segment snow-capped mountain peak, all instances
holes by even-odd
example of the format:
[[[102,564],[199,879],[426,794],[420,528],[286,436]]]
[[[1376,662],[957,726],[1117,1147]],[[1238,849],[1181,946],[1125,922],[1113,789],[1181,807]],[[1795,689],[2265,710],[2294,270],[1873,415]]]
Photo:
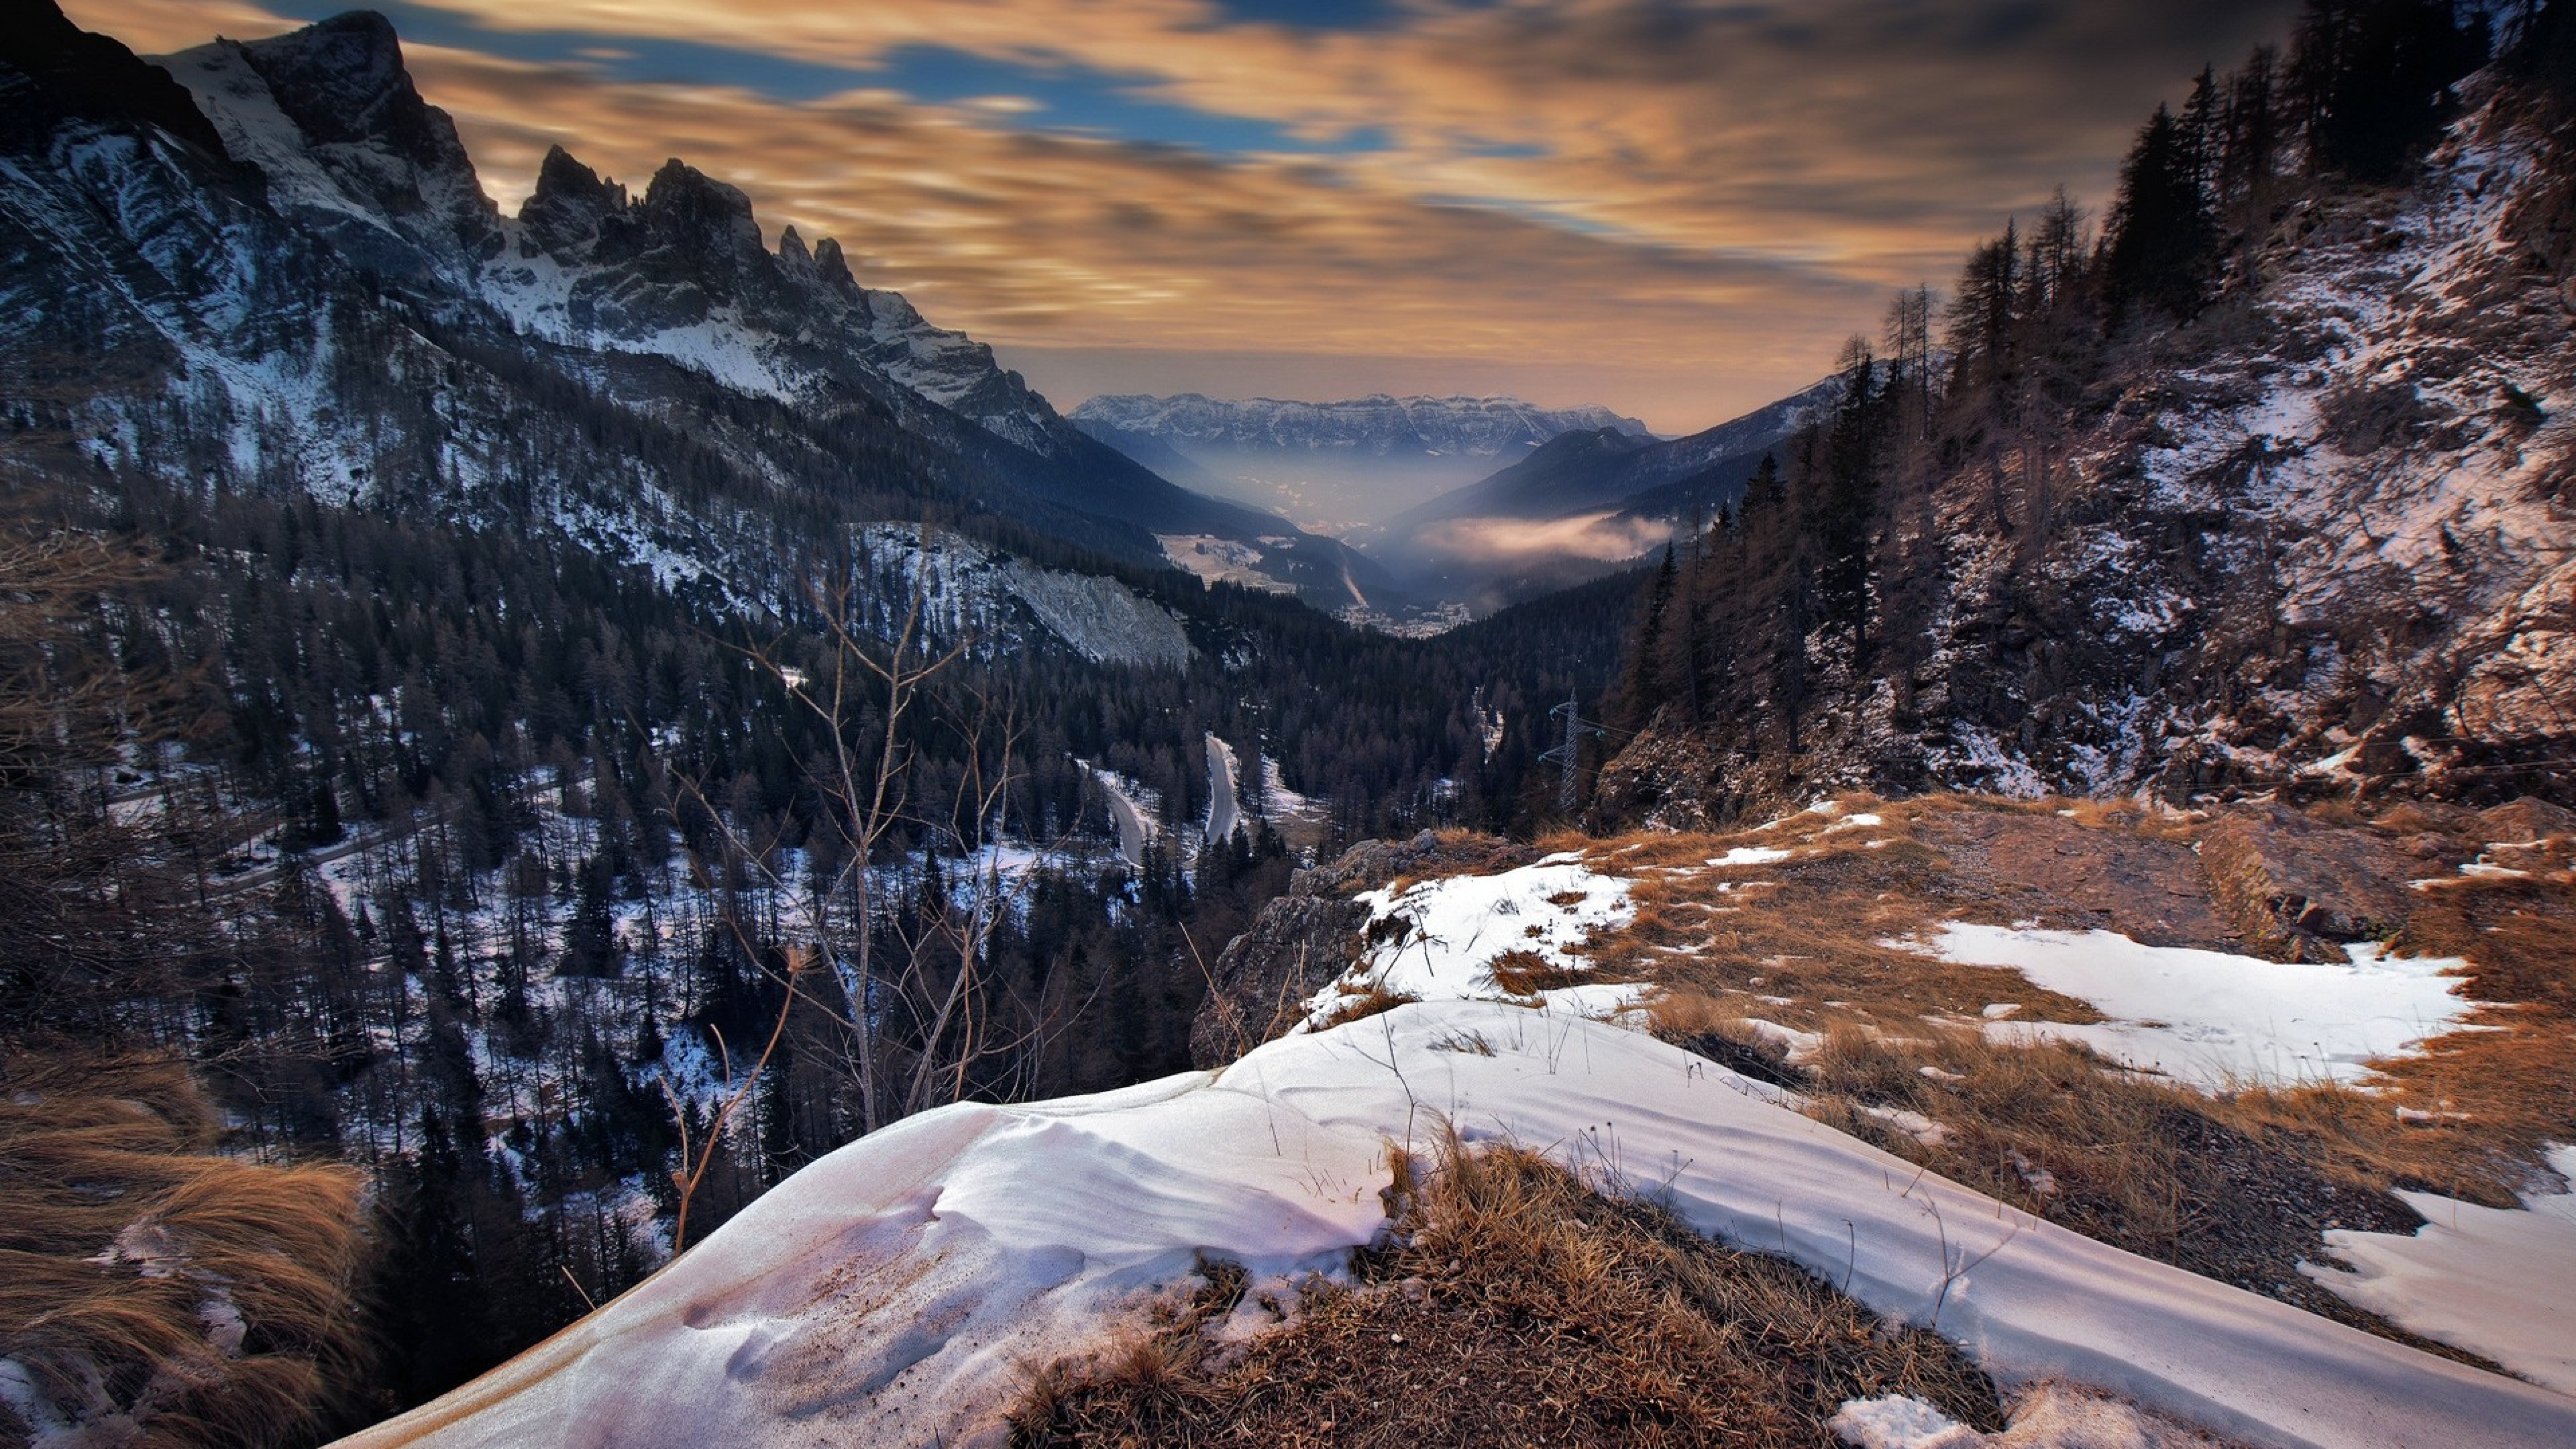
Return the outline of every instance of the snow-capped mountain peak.
[[[497,236],[498,209],[484,193],[449,115],[422,100],[405,67],[396,32],[382,16],[362,10],[297,31],[255,42],[216,41],[162,61],[211,118],[233,158],[257,165],[266,176],[272,205],[323,234],[351,264],[407,283],[462,279]]]

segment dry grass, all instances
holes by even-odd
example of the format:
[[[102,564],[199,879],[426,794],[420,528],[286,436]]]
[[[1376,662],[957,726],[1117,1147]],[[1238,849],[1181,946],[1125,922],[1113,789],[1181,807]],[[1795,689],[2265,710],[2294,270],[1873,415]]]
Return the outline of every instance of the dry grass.
[[[1653,982],[1649,1011],[1656,1033],[1740,1072],[1809,1093],[1817,1116],[1945,1174],[2097,1238],[2404,1339],[2295,1272],[2329,1227],[2409,1232],[2418,1220],[2388,1189],[2425,1189],[2501,1207],[2529,1188],[2546,1144],[2576,1139],[2576,887],[2563,865],[2569,840],[2495,857],[2527,874],[2448,876],[2452,863],[2479,854],[2498,829],[2470,812],[2411,806],[2308,812],[2321,823],[2372,832],[2441,883],[2401,894],[2410,910],[2389,944],[2401,955],[2462,957],[2478,1030],[2449,1032],[2382,1066],[2370,1089],[2249,1083],[2212,1097],[2108,1066],[2070,1045],[1990,1045],[1976,1021],[1989,1002],[2017,1002],[2016,1021],[2099,1022],[2090,1004],[2040,989],[2016,971],[1946,963],[1894,945],[1953,920],[2109,927],[2145,940],[2243,951],[2249,946],[2223,906],[2225,872],[2192,851],[2222,817],[2114,802],[1930,797],[1889,804],[1855,796],[1838,807],[1736,832],[1549,838],[1541,849],[1580,852],[1595,870],[1632,879],[1633,923],[1591,941],[1589,980]],[[1863,1109],[1914,1112],[1943,1124],[1947,1137],[1929,1146]],[[1823,1049],[1793,1065],[1758,1021],[1824,1036]],[[1532,959],[1508,959],[1496,976],[1513,991],[1553,984]],[[1709,864],[1741,846],[1789,852],[1787,859],[1730,867]],[[1879,816],[1876,825],[1849,826],[1851,811]]]
[[[1421,998],[1416,994],[1390,989],[1380,982],[1372,981],[1364,984],[1340,983],[1337,988],[1340,994],[1330,1012],[1320,1020],[1316,1029],[1324,1030],[1384,1013],[1402,1005],[1418,1002]]]
[[[1241,1277],[1218,1271],[1195,1297],[1170,1309],[1155,1330],[1089,1362],[1062,1362],[1044,1370],[1012,1417],[1022,1446],[1414,1446],[1422,1444],[1658,1446],[1832,1446],[1838,1441],[1825,1425],[1846,1398],[1914,1393],[1978,1428],[2000,1428],[2003,1414],[1992,1384],[1949,1344],[1925,1330],[1897,1331],[1792,1263],[1714,1244],[1655,1208],[1606,1194],[1542,1158],[1510,1148],[1463,1152],[1453,1140],[1426,1181],[1414,1185],[1400,1172],[1389,1198],[1403,1207],[1394,1246],[1361,1262],[1355,1285],[1313,1285],[1287,1323],[1244,1342],[1221,1346],[1211,1327],[1237,1308]]]
[[[1512,950],[1495,957],[1487,968],[1496,987],[1514,996],[1532,996],[1541,992],[1610,979],[1588,969],[1569,969],[1557,966],[1536,953],[1528,950]]]
[[[1756,1016],[1810,1031],[1861,1021],[1907,1030],[1926,1015],[1976,1015],[1990,1001],[2018,1001],[2026,1017],[2078,1023],[2103,1019],[2087,1002],[2037,988],[2016,972],[1943,962],[1887,943],[1916,937],[1947,918],[2011,920],[2013,911],[1954,877],[1946,857],[1914,835],[1919,822],[1957,807],[1942,800],[1866,804],[1883,825],[1842,829],[1821,815],[1798,816],[1769,829],[1716,836],[1676,835],[1621,842],[1595,851],[1602,868],[1637,874],[1634,924],[1592,950],[1607,979],[1648,979],[1664,986],[1673,1011],[1689,1011],[1694,996],[1732,1004],[1733,1015]],[[1707,866],[1738,846],[1789,850],[1786,860],[1739,867]]]
[[[1732,834],[1643,836],[1591,843],[1594,867],[1634,877],[1635,924],[1592,944],[1603,975],[1658,983],[1650,1011],[1656,1033],[1746,1074],[1810,1093],[1817,1116],[1952,1177],[2105,1241],[2403,1338],[2295,1273],[2331,1226],[2408,1232],[2417,1220],[2387,1189],[2427,1189],[2504,1207],[2527,1187],[2545,1145],[2576,1134],[2576,882],[2544,865],[2525,876],[2467,876],[2407,894],[2413,910],[2390,944],[2401,954],[2464,957],[2470,998],[2503,1005],[2387,1064],[2372,1089],[2251,1084],[2212,1098],[2107,1066],[2073,1046],[1990,1046],[1975,1022],[1988,1002],[2017,1002],[2017,1021],[2100,1021],[2090,1004],[2039,989],[2016,972],[1946,963],[1891,945],[1953,919],[2127,928],[2168,920],[2186,942],[2223,947],[2225,861],[2195,865],[2189,849],[2215,821],[2118,802],[2008,802],[1942,797],[1891,804],[1846,800],[1882,823],[1852,828],[1815,813]],[[2482,847],[2478,817],[2402,810],[2327,819],[2401,843],[2432,833],[2453,842],[2424,856],[2428,875]],[[1793,1065],[1754,1019],[1825,1036],[1823,1049]],[[1864,1109],[1918,1113],[1942,1123],[1947,1139],[1928,1146]],[[1788,859],[1734,867],[1707,865],[1738,846],[1789,851]]]
[[[22,1364],[54,1404],[90,1415],[123,1414],[138,1426],[128,1443],[171,1446],[283,1444],[300,1440],[334,1398],[354,1383],[362,1337],[352,1287],[361,1261],[359,1175],[347,1168],[262,1166],[211,1154],[218,1124],[182,1069],[166,1062],[86,1060],[66,1051],[14,1056],[0,1088],[0,1355]],[[0,1407],[0,1423],[27,1432],[8,1410]]]
[[[2069,1043],[1997,1046],[1971,1030],[1928,1031],[1901,1046],[1858,1031],[1835,1031],[1809,1063],[1816,1117],[1994,1197],[2107,1243],[2456,1359],[2483,1363],[2473,1356],[2416,1338],[2349,1304],[2296,1271],[2298,1263],[2321,1256],[2320,1233],[2333,1228],[2409,1233],[2421,1218],[2385,1192],[2387,1178],[2355,1171],[2352,1146],[2315,1129],[2337,1120],[2343,1105],[2370,1100],[2350,1091],[2315,1089],[2293,1094],[2246,1093],[2222,1100],[2118,1071]],[[1916,1112],[1941,1124],[1941,1140],[1929,1144],[1869,1116],[1868,1107]],[[2285,1101],[2301,1104],[2308,1116],[2278,1109]],[[2396,1121],[2382,1104],[2375,1119]]]

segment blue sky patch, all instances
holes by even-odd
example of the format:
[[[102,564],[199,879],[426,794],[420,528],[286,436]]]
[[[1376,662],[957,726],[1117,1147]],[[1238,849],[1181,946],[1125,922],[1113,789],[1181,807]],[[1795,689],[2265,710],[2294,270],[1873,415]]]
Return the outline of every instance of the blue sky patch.
[[[406,0],[375,0],[406,41],[475,52],[527,63],[573,67],[613,84],[678,84],[734,87],[786,104],[809,102],[854,89],[887,89],[933,105],[1011,98],[1033,103],[1024,109],[992,108],[993,122],[1032,131],[1076,134],[1225,155],[1257,152],[1338,155],[1385,149],[1385,134],[1367,129],[1327,142],[1302,139],[1271,122],[1207,112],[1148,95],[1146,78],[1115,75],[1075,64],[1027,64],[993,59],[938,45],[906,46],[888,53],[876,69],[806,61],[755,50],[600,31],[489,29],[456,12]],[[1266,1],[1245,8],[1317,15],[1373,13],[1386,8],[1372,0],[1304,6]],[[345,11],[347,0],[270,0],[277,14],[313,22]]]

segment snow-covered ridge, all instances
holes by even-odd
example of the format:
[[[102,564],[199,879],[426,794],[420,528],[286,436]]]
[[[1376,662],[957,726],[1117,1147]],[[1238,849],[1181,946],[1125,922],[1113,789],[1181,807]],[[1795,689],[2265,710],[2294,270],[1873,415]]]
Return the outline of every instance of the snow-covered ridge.
[[[661,1275],[482,1380],[346,1442],[355,1445],[496,1446],[580,1440],[628,1445],[1001,1445],[1002,1415],[1034,1364],[1100,1341],[1132,1321],[1145,1294],[1182,1284],[1201,1255],[1240,1262],[1273,1286],[1333,1265],[1382,1230],[1386,1147],[1425,1152],[1448,1122],[1471,1142],[1504,1140],[1593,1154],[1703,1231],[1797,1259],[1893,1318],[1936,1325],[2007,1383],[2057,1376],[2103,1387],[2257,1445],[2374,1448],[2395,1444],[2562,1445],[2576,1439],[2576,1401],[2427,1355],[2036,1221],[1805,1118],[1725,1068],[1618,1026],[1491,1002],[1410,1005],[1326,1032],[1279,1038],[1222,1072],[1187,1074],[1116,1093],[1015,1107],[960,1105],[925,1114],[833,1153],[758,1202]]]
[[[1607,428],[1637,437],[1651,436],[1643,423],[1595,405],[1550,410],[1509,396],[1396,397],[1380,394],[1342,401],[1316,402],[1262,398],[1231,400],[1191,393],[1168,397],[1137,394],[1094,396],[1072,411],[1068,418],[1178,442],[1225,449],[1352,453],[1371,456],[1436,455],[1510,459],[1563,433]]]

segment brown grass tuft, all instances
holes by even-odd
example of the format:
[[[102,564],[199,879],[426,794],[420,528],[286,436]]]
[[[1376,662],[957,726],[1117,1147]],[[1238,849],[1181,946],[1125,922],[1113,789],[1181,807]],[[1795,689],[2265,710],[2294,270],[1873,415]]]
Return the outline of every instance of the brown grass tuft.
[[[2325,1121],[2324,1103],[2367,1101],[2352,1092],[2317,1089],[2281,1097],[2256,1092],[2221,1101],[2106,1066],[2082,1048],[2070,1044],[1994,1045],[1971,1030],[1952,1029],[1893,1044],[1858,1031],[1834,1031],[1812,1061],[1818,1118],[1964,1184],[2101,1241],[2464,1361],[2475,1356],[2420,1340],[2353,1306],[2297,1272],[2298,1263],[2321,1256],[2320,1234],[2331,1227],[2409,1233],[2422,1220],[2374,1181],[2347,1169],[2347,1151],[2310,1128]],[[1865,1106],[1917,1112],[1941,1124],[1943,1140],[1929,1145],[1868,1115]],[[2272,1104],[2301,1101],[2314,1116],[2302,1121]]]
[[[0,1322],[0,1356],[17,1361],[56,1407],[84,1418],[130,1416],[146,1445],[256,1445],[299,1442],[335,1396],[354,1386],[363,1340],[352,1289],[362,1258],[360,1175],[343,1167],[268,1167],[213,1154],[218,1122],[181,1067],[152,1060],[94,1061],[65,1052],[17,1054],[0,1089]]]
[[[1511,1148],[1464,1151],[1452,1139],[1433,1172],[1394,1200],[1409,1203],[1392,1249],[1363,1259],[1353,1285],[1313,1284],[1292,1320],[1236,1348],[1211,1345],[1206,1327],[1217,1316],[1193,1306],[1166,1312],[1152,1353],[1129,1349],[1046,1370],[1013,1414],[1015,1444],[1026,1446],[1254,1445],[1410,1446],[1426,1443],[1672,1446],[1833,1445],[1825,1423],[1848,1397],[1916,1393],[1973,1426],[2000,1428],[2002,1413],[1992,1384],[1947,1343],[1924,1330],[1896,1330],[1793,1263],[1712,1243],[1656,1208],[1606,1194],[1543,1158]]]
[[[1373,981],[1361,986],[1343,983],[1340,988],[1342,994],[1329,1013],[1320,1022],[1317,1029],[1324,1030],[1384,1013],[1403,1005],[1417,1002],[1422,998],[1412,993],[1389,989],[1382,983]]]
[[[1516,996],[1526,996],[1603,979],[1590,970],[1570,970],[1554,965],[1536,953],[1528,950],[1512,950],[1495,957],[1487,968],[1498,989]]]

